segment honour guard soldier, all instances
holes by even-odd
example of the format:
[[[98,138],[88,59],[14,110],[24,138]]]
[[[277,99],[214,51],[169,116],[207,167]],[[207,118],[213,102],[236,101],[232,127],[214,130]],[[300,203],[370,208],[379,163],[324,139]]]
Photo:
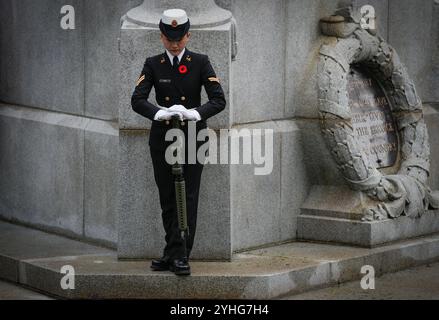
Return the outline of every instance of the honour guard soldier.
[[[153,164],[155,182],[159,190],[160,201],[166,244],[161,258],[152,261],[151,268],[157,271],[170,270],[179,275],[190,275],[189,256],[193,245],[196,227],[198,200],[203,163],[188,164],[186,160],[183,166],[186,188],[187,222],[189,233],[184,249],[184,242],[180,236],[176,208],[174,180],[172,173],[172,165],[165,161],[165,150],[173,141],[165,141],[166,132],[171,128],[171,118],[177,114],[182,121],[182,127],[186,140],[184,146],[188,145],[187,127],[188,121],[195,121],[196,131],[207,128],[206,120],[220,112],[225,108],[226,103],[223,90],[207,56],[202,54],[189,51],[186,47],[190,37],[190,22],[185,11],[180,9],[164,10],[159,26],[161,33],[161,40],[166,50],[161,54],[147,58],[133,94],[131,103],[134,111],[152,121],[149,142],[150,151]],[[151,88],[155,88],[157,106],[148,100]],[[202,105],[200,94],[203,85],[208,97],[208,101]],[[187,159],[187,147],[185,153]]]

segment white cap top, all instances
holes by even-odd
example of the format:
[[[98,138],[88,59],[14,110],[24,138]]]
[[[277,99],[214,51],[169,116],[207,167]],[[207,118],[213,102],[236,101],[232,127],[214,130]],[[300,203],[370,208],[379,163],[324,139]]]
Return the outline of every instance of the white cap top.
[[[179,25],[184,24],[189,20],[185,11],[181,9],[170,9],[164,11],[161,20],[163,24],[169,25],[175,27]]]

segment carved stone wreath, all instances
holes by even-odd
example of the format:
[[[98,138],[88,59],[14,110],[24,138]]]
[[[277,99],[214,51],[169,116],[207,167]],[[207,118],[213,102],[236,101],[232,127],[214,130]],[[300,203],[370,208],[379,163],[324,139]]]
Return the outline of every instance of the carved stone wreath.
[[[373,207],[364,209],[364,220],[379,220],[398,217],[404,215],[411,217],[420,217],[426,210],[439,207],[439,193],[431,191],[426,184],[429,173],[429,146],[427,129],[423,118],[422,103],[417,94],[413,83],[410,79],[395,50],[380,37],[360,27],[360,16],[349,7],[337,11],[335,15],[321,20],[322,34],[336,38],[327,38],[332,42],[321,46],[320,53],[318,86],[319,108],[323,136],[343,176],[352,189],[362,191],[380,203]],[[362,151],[361,147],[354,134],[347,90],[347,77],[351,64],[359,64],[367,68],[373,77],[382,86],[391,107],[391,111],[396,123],[400,144],[400,166],[397,174],[383,175]]]

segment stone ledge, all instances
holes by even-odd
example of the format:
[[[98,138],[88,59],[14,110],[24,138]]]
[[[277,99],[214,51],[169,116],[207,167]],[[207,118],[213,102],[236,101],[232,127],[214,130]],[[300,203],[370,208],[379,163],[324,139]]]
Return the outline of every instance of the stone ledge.
[[[10,104],[0,103],[0,117],[7,117],[22,120],[39,122],[44,124],[58,126],[108,135],[114,136],[118,136],[119,134],[117,126],[117,122],[87,117],[86,116],[76,115],[29,107],[23,106],[19,106]]]
[[[191,261],[192,277],[178,277],[168,272],[153,272],[149,270],[150,261],[119,261],[114,251],[108,250],[17,226],[0,223],[3,228],[8,228],[9,232],[0,233],[0,260],[8,258],[13,261],[18,272],[17,277],[10,279],[30,288],[63,298],[84,299],[117,299],[133,298],[137,299],[164,298],[185,299],[273,299],[288,293],[297,293],[343,282],[361,278],[360,269],[365,264],[375,266],[376,276],[439,260],[439,234],[372,249],[358,248],[336,245],[297,242],[235,254],[231,262],[215,262]],[[60,274],[60,268],[65,265],[72,265],[75,269],[75,290],[61,290],[60,281],[64,274]],[[0,278],[10,277],[10,263],[7,269],[0,265]],[[19,242],[16,234],[22,235]],[[31,241],[33,248],[28,248]]]
[[[301,213],[298,217],[297,224],[297,240],[339,243],[364,247],[372,247],[386,243],[427,235],[439,232],[439,210],[429,210],[422,217],[413,219],[409,217],[403,216],[393,219],[370,221],[362,221],[364,208],[373,208],[379,203],[371,199],[365,194],[359,191],[354,191],[346,186],[313,185],[306,200],[301,207]]]
[[[395,241],[427,235],[439,232],[439,214],[438,210],[432,210],[425,213],[422,217],[415,219],[408,217],[400,217],[396,219],[390,219],[372,222],[330,217],[326,217],[318,214],[312,215],[303,214],[298,217],[298,240],[307,240],[350,244],[365,247],[372,247]]]

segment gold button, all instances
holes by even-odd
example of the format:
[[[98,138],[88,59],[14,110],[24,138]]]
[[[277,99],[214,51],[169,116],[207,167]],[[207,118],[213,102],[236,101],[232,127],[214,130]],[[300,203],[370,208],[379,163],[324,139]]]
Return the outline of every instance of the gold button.
[[[168,101],[170,100],[170,97],[165,97],[165,100]]]
[[[169,125],[170,123],[170,121],[168,120],[166,120],[166,125]]]
[[[184,97],[183,95],[181,98],[182,101],[185,101],[186,99],[185,95]]]

